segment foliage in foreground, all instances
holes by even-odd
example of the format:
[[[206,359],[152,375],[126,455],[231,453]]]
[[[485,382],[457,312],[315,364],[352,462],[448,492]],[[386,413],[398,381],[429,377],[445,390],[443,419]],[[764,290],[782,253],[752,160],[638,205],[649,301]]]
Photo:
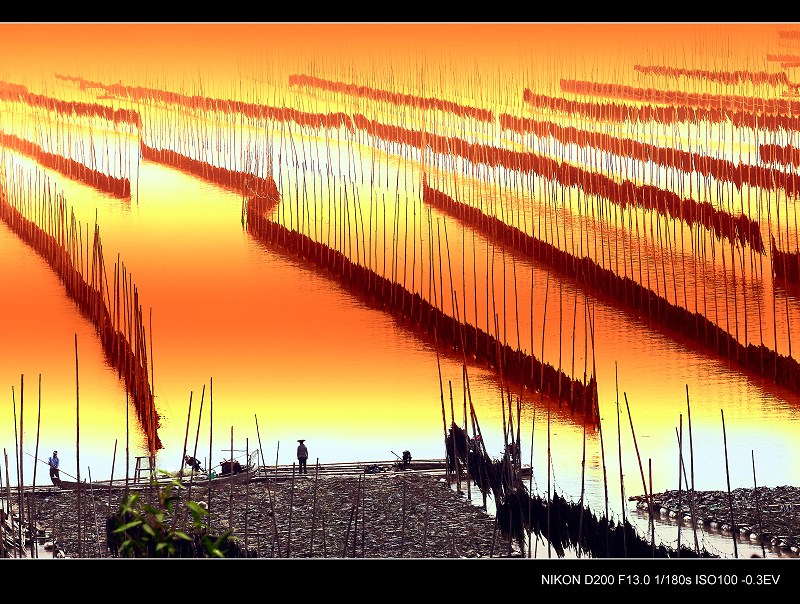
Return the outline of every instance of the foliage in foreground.
[[[181,505],[181,496],[175,493],[182,488],[179,483],[174,482],[158,490],[158,502],[156,506],[143,502],[138,493],[129,493],[123,500],[117,513],[108,517],[106,531],[109,551],[113,557],[142,558],[234,558],[243,557],[246,553],[231,536],[232,530],[227,530],[218,536],[210,525],[209,512],[195,501],[187,501]],[[191,518],[188,522],[187,509]]]

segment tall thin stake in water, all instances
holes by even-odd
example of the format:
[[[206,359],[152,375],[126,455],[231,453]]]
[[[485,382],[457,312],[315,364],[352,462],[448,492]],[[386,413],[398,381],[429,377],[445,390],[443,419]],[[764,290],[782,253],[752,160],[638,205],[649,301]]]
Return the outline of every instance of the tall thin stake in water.
[[[81,506],[80,469],[80,440],[79,387],[78,360],[77,334],[76,333],[74,338],[75,344],[76,378],[76,453],[77,477],[78,487],[76,491],[77,503],[78,527],[78,557],[81,558],[83,553],[82,543],[83,539],[82,530],[82,510]]]
[[[737,540],[738,532],[734,517],[733,506],[733,500],[730,483],[730,475],[728,462],[727,439],[725,427],[724,412],[721,408],[721,413],[723,433],[725,459],[728,496],[730,516],[730,524],[732,537],[733,541],[734,557],[738,558]]]

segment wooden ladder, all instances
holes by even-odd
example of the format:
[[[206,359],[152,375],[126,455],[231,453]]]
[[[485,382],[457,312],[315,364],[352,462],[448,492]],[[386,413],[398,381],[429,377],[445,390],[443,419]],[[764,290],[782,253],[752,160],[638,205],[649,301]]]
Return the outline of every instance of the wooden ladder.
[[[134,475],[134,483],[138,483],[143,474],[147,473],[148,480],[153,479],[153,471],[155,468],[154,456],[136,456],[136,463]]]

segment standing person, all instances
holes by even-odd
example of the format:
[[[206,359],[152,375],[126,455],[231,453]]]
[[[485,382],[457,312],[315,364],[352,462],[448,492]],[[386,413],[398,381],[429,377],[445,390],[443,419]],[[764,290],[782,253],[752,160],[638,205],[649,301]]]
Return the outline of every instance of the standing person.
[[[304,439],[298,439],[297,456],[299,467],[299,473],[307,475],[307,466],[308,452],[307,448],[304,443]]]
[[[57,454],[57,451],[53,451],[52,456],[48,460],[48,464],[50,468],[49,472],[52,483],[57,486],[60,486],[60,478],[59,467],[60,461]]]

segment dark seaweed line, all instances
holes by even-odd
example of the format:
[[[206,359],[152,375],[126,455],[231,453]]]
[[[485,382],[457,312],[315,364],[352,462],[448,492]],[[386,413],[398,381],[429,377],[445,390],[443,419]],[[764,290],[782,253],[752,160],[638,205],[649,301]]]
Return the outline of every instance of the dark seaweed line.
[[[778,354],[764,345],[742,344],[732,335],[698,312],[693,313],[681,306],[673,304],[655,292],[626,276],[621,277],[609,269],[602,267],[589,257],[578,258],[530,235],[494,217],[490,217],[478,209],[456,201],[445,194],[423,183],[423,201],[538,261],[546,264],[590,288],[601,291],[629,308],[642,313],[670,329],[694,340],[721,356],[734,360],[741,366],[761,376],[774,376],[775,383],[800,392],[800,365],[794,358]]]
[[[157,431],[159,417],[155,407],[153,394],[149,383],[148,368],[144,332],[138,300],[138,294],[134,285],[132,294],[136,317],[131,324],[137,333],[133,343],[129,342],[123,333],[115,329],[113,320],[101,291],[88,284],[81,272],[73,263],[69,253],[56,239],[36,224],[22,215],[20,211],[9,203],[5,189],[0,184],[0,217],[22,240],[36,251],[49,264],[63,284],[69,296],[75,303],[82,315],[91,321],[100,339],[107,360],[123,376],[147,440],[149,450],[153,452],[163,447]],[[103,271],[102,247],[99,241],[99,231],[96,226],[94,244],[94,261]],[[59,216],[64,219],[63,203],[59,209]],[[65,232],[66,228],[62,223],[61,227]]]
[[[86,165],[70,158],[48,152],[35,143],[20,138],[12,134],[0,132],[0,145],[13,149],[35,160],[42,165],[57,171],[72,179],[81,181],[96,189],[113,195],[119,198],[131,200],[131,188],[130,179],[118,178],[93,169]]]
[[[541,391],[568,403],[572,412],[580,411],[593,423],[599,422],[595,377],[591,377],[588,384],[571,378],[561,371],[518,349],[514,350],[507,344],[502,344],[488,333],[468,323],[457,320],[433,306],[419,295],[361,265],[354,263],[342,253],[299,233],[272,221],[253,204],[248,201],[247,218],[247,231],[259,240],[273,247],[309,262],[329,273],[337,276],[342,285],[365,296],[370,303],[408,321],[456,351],[462,351],[479,362],[501,371],[503,376],[519,376],[523,386],[533,392]]]

